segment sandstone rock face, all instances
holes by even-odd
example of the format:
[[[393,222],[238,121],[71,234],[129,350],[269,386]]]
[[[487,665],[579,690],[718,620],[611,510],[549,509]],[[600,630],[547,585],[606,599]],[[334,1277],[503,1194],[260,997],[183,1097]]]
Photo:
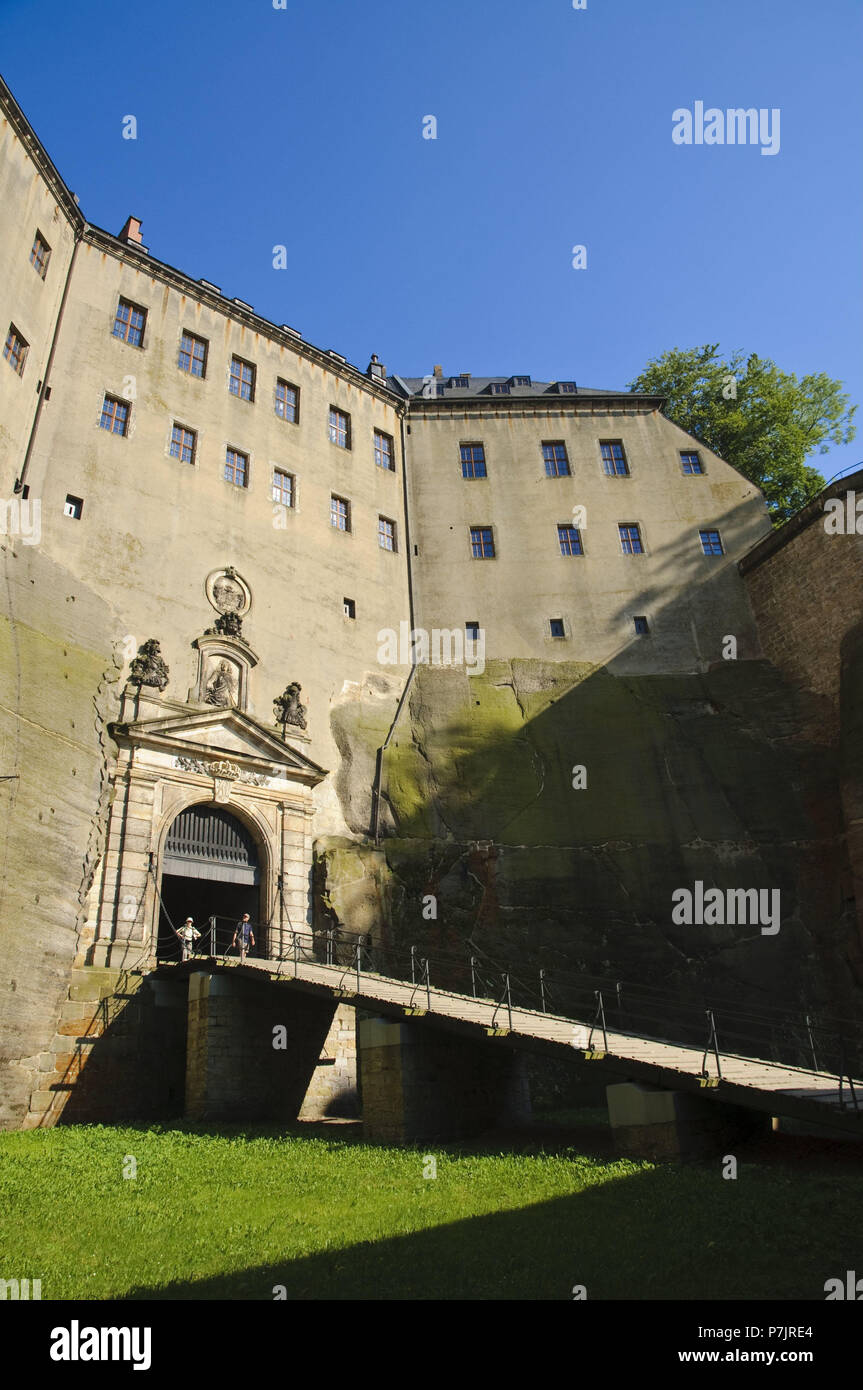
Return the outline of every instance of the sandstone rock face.
[[[1,548],[6,599],[0,618],[0,744],[2,748],[0,838],[3,865],[0,886],[0,1014],[3,1020],[0,1062],[0,1128],[22,1123],[31,1094],[41,1090],[46,1075],[39,1058],[47,1053],[58,1028],[99,852],[107,806],[108,721],[115,717],[120,667],[113,657],[121,632],[108,604],[88,591],[87,586],[35,547]]]
[[[859,1007],[860,961],[844,847],[836,749],[811,742],[819,698],[791,688],[767,661],[723,662],[704,674],[619,677],[605,668],[518,660],[491,663],[482,677],[422,667],[384,763],[385,834],[379,848],[326,838],[318,840],[318,884],[322,907],[350,930],[371,931],[376,943],[469,953],[469,942],[523,973],[558,967],[691,993],[703,989],[748,1005],[820,1006],[832,1013]],[[782,926],[776,935],[763,935],[758,924],[674,925],[671,893],[698,880],[719,888],[779,888]],[[345,817],[359,832],[362,819],[352,796],[344,798]],[[363,732],[355,717],[349,731],[354,742]]]

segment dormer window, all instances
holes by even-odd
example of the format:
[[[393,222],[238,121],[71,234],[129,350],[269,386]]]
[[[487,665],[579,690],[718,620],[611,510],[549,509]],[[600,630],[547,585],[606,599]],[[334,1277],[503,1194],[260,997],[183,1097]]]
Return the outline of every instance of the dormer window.
[[[577,388],[575,381],[562,381],[557,383],[558,389],[561,393],[567,393],[571,394],[576,392]]]
[[[469,389],[470,383],[470,377],[468,373],[450,378],[450,385],[455,388],[464,389]]]
[[[531,376],[514,376],[510,378],[510,385],[520,387],[529,387],[531,384]]]
[[[489,390],[491,394],[509,394],[510,388],[508,383],[494,382],[489,385]]]

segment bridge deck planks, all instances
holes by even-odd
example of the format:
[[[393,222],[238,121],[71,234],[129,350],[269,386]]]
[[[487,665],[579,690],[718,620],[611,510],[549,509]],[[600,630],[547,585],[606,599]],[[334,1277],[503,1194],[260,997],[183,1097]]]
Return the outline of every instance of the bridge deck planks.
[[[422,1009],[427,1015],[506,1030],[513,1037],[533,1038],[586,1052],[591,1031],[590,1026],[564,1017],[513,1007],[510,1014],[506,1006],[445,990],[431,989],[383,976],[362,971],[358,990],[355,970],[304,961],[273,962],[251,958],[244,963],[275,978],[323,986],[334,992],[341,988],[360,1005],[379,1003]],[[845,1083],[841,1099],[837,1076],[720,1052],[722,1086],[771,1094],[781,1103],[781,1097],[814,1103],[826,1111],[825,1120],[855,1114],[849,1088]],[[613,1059],[626,1060],[688,1079],[703,1077],[704,1049],[645,1036],[606,1030],[607,1044],[600,1028],[593,1028],[592,1049]],[[863,1125],[863,1080],[854,1080]],[[709,1051],[706,1061],[707,1076],[716,1077],[715,1058]]]

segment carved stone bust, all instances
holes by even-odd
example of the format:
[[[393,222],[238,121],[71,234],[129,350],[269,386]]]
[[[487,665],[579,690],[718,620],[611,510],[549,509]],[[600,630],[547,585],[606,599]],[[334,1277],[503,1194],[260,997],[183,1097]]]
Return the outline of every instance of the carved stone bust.
[[[274,707],[276,714],[276,724],[284,729],[289,724],[305,730],[307,726],[306,714],[308,709],[299,700],[301,688],[300,683],[294,682],[287,686],[283,694],[274,700]]]
[[[169,669],[161,655],[159,640],[149,639],[139,647],[138,654],[131,663],[129,682],[141,686],[155,687],[162,692],[169,682]]]

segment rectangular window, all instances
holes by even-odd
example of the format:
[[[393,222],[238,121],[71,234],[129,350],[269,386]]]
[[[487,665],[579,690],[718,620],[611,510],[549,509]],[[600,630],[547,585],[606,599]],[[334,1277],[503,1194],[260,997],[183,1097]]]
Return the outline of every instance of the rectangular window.
[[[51,251],[50,247],[42,236],[41,232],[37,231],[30,255],[31,262],[41,277],[45,279]]]
[[[23,376],[24,369],[29,345],[13,324],[10,325],[3,352],[4,357],[19,376]]]
[[[395,522],[379,515],[379,547],[389,551],[396,551]]]
[[[139,306],[120,297],[118,303],[112,335],[133,346],[140,347],[142,343],[146,319],[146,310]]]
[[[225,479],[235,485],[241,487],[247,487],[248,471],[248,456],[238,450],[228,447],[226,451],[226,458],[224,472]]]
[[[73,519],[81,519],[83,507],[83,500],[72,495],[67,494],[64,505],[64,515]]]
[[[462,476],[466,479],[483,478],[487,476],[483,443],[468,443],[460,445],[460,453],[462,469]]]
[[[561,440],[552,442],[543,442],[541,446],[546,474],[550,477],[571,475],[565,444]]]
[[[565,638],[565,627],[563,619],[559,618],[549,618],[550,634],[551,638]]]
[[[619,524],[619,533],[623,554],[644,554],[639,524],[631,523]]]
[[[350,523],[350,503],[345,499],[331,495],[331,524],[334,528],[344,532],[349,532],[351,528]]]
[[[180,369],[198,378],[205,378],[208,342],[190,333],[184,332],[181,337],[178,365]]]
[[[557,529],[561,554],[565,556],[580,556],[584,554],[582,542],[579,529],[568,523],[558,525]]]
[[[491,394],[509,394],[510,388],[509,383],[491,383],[489,389]]]
[[[194,464],[197,438],[196,432],[174,422],[172,429],[171,440],[169,449],[170,455],[190,464]]]
[[[375,463],[382,468],[395,471],[393,438],[375,428],[374,433],[374,453]]]
[[[623,476],[628,475],[629,471],[621,441],[609,441],[600,443],[604,472],[610,476]]]
[[[700,530],[700,538],[704,555],[721,555],[724,553],[721,539],[719,531],[714,529]]]
[[[230,392],[242,399],[250,402],[254,401],[255,379],[255,367],[250,363],[234,355],[231,360],[229,387]]]
[[[649,624],[646,616],[634,616],[634,628],[637,635],[649,635]]]
[[[680,456],[683,474],[703,474],[704,470],[701,463],[699,453],[690,451],[681,451]]]
[[[299,415],[299,388],[281,379],[277,379],[275,389],[275,413],[281,418],[289,422],[298,423]]]
[[[470,527],[470,535],[472,554],[473,558],[495,558],[495,553],[492,527]]]
[[[559,392],[571,394],[576,392],[577,388],[576,383],[571,381],[558,382]]]
[[[130,407],[128,403],[107,394],[104,398],[100,420],[100,426],[105,430],[125,436],[128,430]]]
[[[294,479],[291,475],[279,469],[274,469],[272,485],[272,499],[283,506],[291,508],[294,504]]]
[[[353,599],[346,597],[343,600],[343,606],[344,616],[349,619],[355,619],[356,615],[356,605]]]
[[[351,449],[350,418],[348,414],[331,406],[329,413],[329,440],[340,448]]]
[[[478,621],[469,621],[465,623],[466,637],[466,641],[476,643],[479,639],[479,625]]]
[[[450,383],[454,388],[465,389],[469,389],[470,383],[470,378],[469,373],[452,377]]]

